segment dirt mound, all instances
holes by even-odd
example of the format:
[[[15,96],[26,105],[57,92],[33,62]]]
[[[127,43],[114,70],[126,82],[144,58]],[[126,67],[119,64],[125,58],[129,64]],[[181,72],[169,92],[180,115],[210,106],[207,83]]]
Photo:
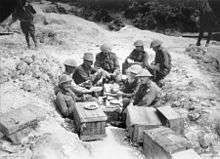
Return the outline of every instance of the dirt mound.
[[[50,100],[53,96],[53,89],[54,85],[56,85],[58,79],[57,79],[62,70],[60,64],[52,57],[42,52],[35,52],[31,53],[20,53],[22,54],[18,56],[10,55],[13,56],[9,58],[3,57],[5,58],[1,58],[1,68],[0,72],[1,80],[1,84],[5,84],[5,82],[11,82],[11,81],[18,85],[21,89],[27,92],[31,92],[44,99]]]
[[[211,57],[208,53],[207,55],[207,49],[205,48],[199,47],[192,45],[187,48],[186,49],[186,53],[191,57],[197,61],[199,65],[200,64],[204,66],[202,67],[205,67],[208,71],[213,72],[220,71],[220,63],[217,59],[212,56]]]

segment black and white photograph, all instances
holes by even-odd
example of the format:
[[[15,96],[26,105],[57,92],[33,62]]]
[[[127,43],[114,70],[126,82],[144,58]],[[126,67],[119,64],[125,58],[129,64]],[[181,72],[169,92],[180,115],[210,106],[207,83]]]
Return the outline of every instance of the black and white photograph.
[[[220,159],[220,0],[0,0],[0,159]]]

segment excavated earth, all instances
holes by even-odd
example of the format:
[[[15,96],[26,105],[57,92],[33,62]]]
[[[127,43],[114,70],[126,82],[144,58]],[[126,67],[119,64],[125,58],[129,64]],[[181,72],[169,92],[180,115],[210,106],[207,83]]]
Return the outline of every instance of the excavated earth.
[[[102,25],[87,21],[73,15],[50,13],[45,13],[41,11],[41,5],[35,2],[34,7],[37,9],[38,13],[35,19],[37,35],[40,45],[38,49],[26,49],[25,41],[20,29],[18,21],[13,26],[14,34],[5,36],[0,36],[0,51],[1,55],[0,64],[0,87],[1,91],[0,100],[0,113],[4,113],[30,103],[38,105],[45,110],[46,120],[40,122],[38,127],[28,136],[23,140],[21,145],[13,145],[5,140],[0,140],[0,158],[7,158],[46,159],[52,158],[56,159],[83,158],[109,158],[140,159],[145,158],[140,147],[133,147],[126,137],[126,130],[113,127],[107,127],[107,137],[100,141],[90,142],[84,142],[80,141],[77,135],[73,133],[73,129],[70,122],[63,120],[56,111],[53,104],[54,96],[53,88],[57,83],[57,79],[63,69],[62,63],[67,58],[76,58],[79,65],[82,61],[82,56],[84,52],[91,52],[95,54],[99,52],[99,47],[102,43],[106,42],[111,44],[121,63],[132,50],[134,41],[140,39],[144,41],[145,49],[149,54],[151,62],[156,54],[149,48],[150,42],[154,39],[159,39],[163,41],[165,46],[169,51],[172,57],[172,71],[163,82],[163,96],[161,100],[161,105],[170,105],[185,118],[185,136],[192,144],[195,150],[205,159],[220,158],[220,144],[219,140],[220,130],[220,54],[220,46],[218,42],[213,42],[208,49],[194,46],[196,39],[168,36],[154,32],[141,30],[129,25],[117,32],[112,32],[105,29]],[[5,31],[1,27],[0,31]]]

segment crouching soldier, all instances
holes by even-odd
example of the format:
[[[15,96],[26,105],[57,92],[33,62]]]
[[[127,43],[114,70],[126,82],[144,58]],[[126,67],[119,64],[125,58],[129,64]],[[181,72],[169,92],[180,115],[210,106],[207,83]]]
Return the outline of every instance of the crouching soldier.
[[[103,76],[106,81],[115,81],[117,82],[121,80],[120,66],[119,65],[118,58],[115,53],[111,52],[111,46],[107,44],[103,44],[100,48],[101,52],[96,55],[96,60],[94,65],[96,69],[101,69],[102,71]]]
[[[39,46],[37,44],[37,43],[35,35],[35,28],[33,20],[34,18],[34,14],[36,14],[36,12],[34,8],[32,7],[28,1],[26,3],[26,0],[19,0],[20,3],[15,11],[12,15],[12,20],[9,22],[8,27],[8,28],[18,19],[20,22],[21,29],[25,36],[26,41],[29,49],[30,47],[30,42],[29,38],[30,36],[33,40],[35,47]]]
[[[70,88],[71,88],[71,84],[72,80],[68,75],[62,75],[60,78],[58,88],[59,86],[59,90],[56,96],[56,105],[62,116],[66,118],[72,118],[73,116],[73,112],[75,108],[75,95]]]
[[[74,72],[72,77],[76,84],[84,87],[89,88],[96,84],[101,78],[102,77],[102,73],[97,70],[96,69],[92,67],[93,63],[93,54],[91,53],[85,53],[83,57],[83,64],[76,68],[75,72]]]
[[[162,44],[162,42],[158,40],[153,40],[150,46],[151,49],[152,47],[156,54],[155,57],[154,64],[147,66],[147,68],[153,76],[153,81],[157,83],[161,80],[168,75],[171,69],[171,57],[167,50],[166,50],[161,46]]]
[[[124,74],[126,73],[126,69],[128,69],[131,65],[136,64],[138,64],[144,68],[145,67],[149,65],[148,62],[148,53],[144,51],[144,46],[143,41],[139,40],[135,41],[137,42],[134,42],[135,49],[131,52],[131,54],[127,57],[125,61],[122,65],[122,73]]]

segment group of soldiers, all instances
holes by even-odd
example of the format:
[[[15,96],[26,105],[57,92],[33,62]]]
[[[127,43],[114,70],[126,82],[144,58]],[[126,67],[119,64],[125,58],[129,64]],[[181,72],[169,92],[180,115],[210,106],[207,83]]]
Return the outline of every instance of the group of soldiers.
[[[65,117],[71,117],[73,113],[74,108],[77,101],[85,101],[96,100],[101,94],[100,92],[96,92],[91,88],[95,86],[99,86],[103,87],[105,83],[112,84],[116,83],[120,86],[120,90],[117,94],[123,97],[123,107],[125,108],[131,103],[138,106],[150,106],[156,103],[160,97],[161,92],[160,88],[161,80],[168,75],[171,69],[171,58],[169,53],[162,46],[162,42],[158,40],[153,40],[150,46],[156,53],[154,62],[149,65],[148,58],[148,53],[144,49],[144,45],[143,41],[139,40],[134,43],[135,48],[131,53],[125,60],[125,61],[122,65],[122,72],[120,69],[118,58],[116,54],[112,52],[111,46],[107,44],[103,44],[100,48],[101,52],[96,55],[95,60],[92,53],[84,53],[83,62],[79,67],[74,59],[68,59],[64,62],[65,70],[63,74],[59,78],[59,85],[55,88],[56,100],[56,105],[61,114]]]

